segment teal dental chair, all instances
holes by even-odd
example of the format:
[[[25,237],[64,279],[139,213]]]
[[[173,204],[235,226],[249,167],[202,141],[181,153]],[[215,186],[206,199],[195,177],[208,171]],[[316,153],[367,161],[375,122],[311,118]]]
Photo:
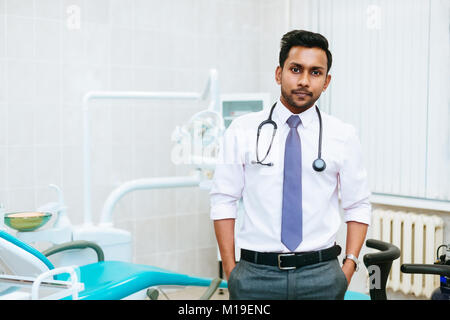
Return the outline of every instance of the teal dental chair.
[[[199,299],[209,299],[218,287],[227,288],[227,283],[219,279],[213,279],[191,276],[174,272],[153,266],[130,263],[119,261],[104,261],[103,250],[94,243],[86,241],[75,241],[53,247],[42,253],[8,233],[0,229],[0,269],[12,275],[30,277],[36,277],[45,272],[55,268],[47,257],[58,252],[68,250],[90,248],[97,252],[98,262],[77,267],[76,272],[80,282],[84,284],[84,290],[78,293],[79,300],[114,300],[123,299],[133,294],[151,287],[171,285],[182,286],[198,286],[209,287]],[[150,299],[157,299],[157,291],[151,289],[146,292]],[[69,274],[55,275],[55,280],[67,281]]]

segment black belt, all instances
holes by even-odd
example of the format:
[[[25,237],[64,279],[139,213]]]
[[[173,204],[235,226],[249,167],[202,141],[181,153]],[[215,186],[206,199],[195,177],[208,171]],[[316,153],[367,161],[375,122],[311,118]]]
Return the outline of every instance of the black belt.
[[[286,270],[295,269],[300,267],[334,259],[341,254],[341,248],[338,244],[331,247],[323,250],[310,252],[298,253],[275,253],[257,252],[245,249],[241,249],[241,259],[254,263],[272,266],[276,266],[282,270]]]

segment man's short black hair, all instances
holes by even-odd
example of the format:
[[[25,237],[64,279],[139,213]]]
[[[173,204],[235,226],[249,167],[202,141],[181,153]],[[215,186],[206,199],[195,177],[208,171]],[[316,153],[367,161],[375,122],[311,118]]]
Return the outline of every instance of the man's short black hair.
[[[332,64],[332,55],[328,48],[328,42],[326,38],[321,34],[303,30],[292,30],[285,34],[282,38],[281,43],[281,47],[279,55],[279,64],[282,69],[288,56],[290,49],[295,46],[301,46],[310,48],[315,47],[319,48],[325,51],[327,58],[327,74],[330,69]]]

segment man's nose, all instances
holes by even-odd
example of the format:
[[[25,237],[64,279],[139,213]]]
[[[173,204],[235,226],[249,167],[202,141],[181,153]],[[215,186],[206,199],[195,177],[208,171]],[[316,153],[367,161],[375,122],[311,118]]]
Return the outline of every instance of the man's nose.
[[[303,72],[299,75],[298,80],[298,85],[304,87],[309,87],[309,76],[307,72]]]

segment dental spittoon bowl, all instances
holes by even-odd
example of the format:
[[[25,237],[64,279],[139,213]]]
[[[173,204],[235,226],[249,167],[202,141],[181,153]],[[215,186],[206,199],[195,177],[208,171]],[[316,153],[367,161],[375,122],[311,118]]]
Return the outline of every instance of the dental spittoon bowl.
[[[35,230],[44,225],[49,221],[52,215],[51,213],[43,212],[17,212],[5,214],[4,219],[5,224],[11,228],[20,231],[31,231]]]

